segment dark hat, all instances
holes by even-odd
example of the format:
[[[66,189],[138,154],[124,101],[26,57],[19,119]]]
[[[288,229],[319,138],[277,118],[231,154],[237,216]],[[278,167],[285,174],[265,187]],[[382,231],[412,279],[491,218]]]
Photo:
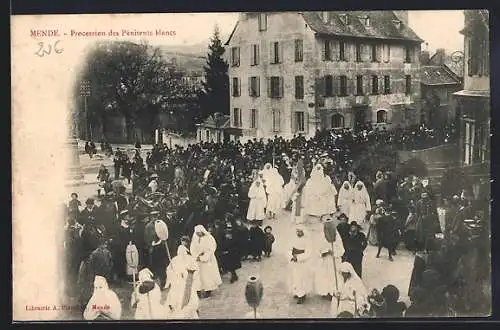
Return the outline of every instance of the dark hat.
[[[123,210],[120,212],[120,216],[124,216],[128,214],[129,214],[129,210]]]
[[[89,198],[86,200],[86,204],[89,205],[93,205],[94,203],[94,199],[93,198]]]
[[[341,213],[341,214],[337,216],[337,219],[340,219],[338,220],[343,219],[348,220],[348,218],[346,214],[345,213]]]
[[[265,232],[267,229],[271,229],[272,231],[272,227],[268,225],[268,227],[267,225],[264,229]]]
[[[361,230],[362,228],[361,224],[360,226],[356,221],[351,221],[350,224],[350,226],[355,226],[359,229]]]

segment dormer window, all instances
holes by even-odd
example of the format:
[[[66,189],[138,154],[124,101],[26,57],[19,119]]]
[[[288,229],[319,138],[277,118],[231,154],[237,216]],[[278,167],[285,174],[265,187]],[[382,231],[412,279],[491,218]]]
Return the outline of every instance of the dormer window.
[[[329,12],[322,12],[322,19],[324,23],[328,23],[329,21]]]
[[[367,16],[361,16],[360,19],[363,24],[365,27],[369,27],[370,25],[370,18]]]
[[[344,24],[348,25],[350,24],[349,20],[349,16],[346,14],[342,14],[341,13],[340,18]]]
[[[399,20],[393,20],[393,23],[397,29],[400,29],[401,27],[401,21]]]

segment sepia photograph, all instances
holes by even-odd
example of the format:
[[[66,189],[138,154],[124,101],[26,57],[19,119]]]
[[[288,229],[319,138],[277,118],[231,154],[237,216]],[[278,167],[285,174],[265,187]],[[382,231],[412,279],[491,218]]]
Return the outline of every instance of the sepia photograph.
[[[489,11],[475,10],[418,10],[61,15],[11,15],[13,183],[13,321],[187,320],[202,319],[357,319],[461,317],[486,317],[492,314],[491,254],[490,85]]]

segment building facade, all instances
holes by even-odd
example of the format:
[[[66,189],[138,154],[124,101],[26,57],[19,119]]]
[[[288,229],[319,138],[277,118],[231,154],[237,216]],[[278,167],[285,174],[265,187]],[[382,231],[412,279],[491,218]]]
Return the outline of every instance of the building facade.
[[[340,127],[356,128],[368,123],[382,123],[407,125],[419,122],[420,72],[419,58],[421,39],[407,26],[407,12],[377,11],[357,12],[302,12],[242,13],[226,45],[227,60],[229,64],[231,128],[239,129],[242,139],[265,138],[279,135],[287,138],[299,133],[308,136],[314,135],[316,130]]]
[[[478,165],[484,170],[489,171],[490,151],[490,79],[489,15],[487,10],[464,10],[465,27],[461,32],[464,36],[465,47],[464,76],[464,89],[454,94],[456,105],[456,112],[458,116],[460,133],[459,146],[460,150],[459,161],[462,166]]]
[[[440,65],[426,65],[422,62],[421,73],[421,121],[432,127],[438,128],[443,125],[453,122],[456,118],[455,106],[453,102],[455,92],[462,90],[462,81],[455,73],[444,64]]]

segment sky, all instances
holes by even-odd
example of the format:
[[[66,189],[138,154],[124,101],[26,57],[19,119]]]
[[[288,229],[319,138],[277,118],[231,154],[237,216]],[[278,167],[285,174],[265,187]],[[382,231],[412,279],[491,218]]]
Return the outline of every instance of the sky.
[[[428,49],[431,53],[438,48],[444,48],[448,51],[463,50],[463,36],[458,32],[463,28],[464,22],[463,12],[460,10],[436,10],[432,11],[409,11],[409,23],[411,28],[425,41],[422,45],[422,49],[426,48],[425,42],[428,42]],[[204,13],[200,14],[196,13],[190,14],[178,13],[180,14],[168,14],[168,20],[164,20],[166,26],[174,26],[177,32],[177,37],[168,41],[168,44],[196,44],[208,41],[213,31],[214,25],[218,25],[223,36],[228,36],[231,32],[238,18],[238,13]]]

